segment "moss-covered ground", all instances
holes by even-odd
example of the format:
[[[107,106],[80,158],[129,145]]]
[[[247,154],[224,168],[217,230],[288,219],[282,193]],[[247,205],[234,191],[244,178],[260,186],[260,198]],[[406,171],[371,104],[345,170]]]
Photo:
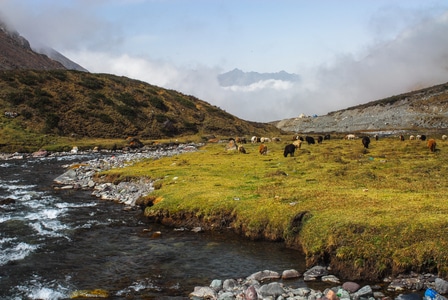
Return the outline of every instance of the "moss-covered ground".
[[[430,152],[423,141],[401,141],[397,138],[384,138],[377,141],[372,139],[369,149],[364,149],[360,139],[356,140],[330,139],[315,145],[302,144],[293,157],[283,157],[284,146],[291,142],[289,137],[283,137],[281,142],[268,142],[268,155],[259,155],[258,144],[244,144],[247,154],[225,150],[225,143],[207,144],[197,152],[155,160],[144,160],[128,168],[109,171],[105,174],[117,180],[143,176],[154,179],[156,189],[151,197],[153,204],[144,211],[147,216],[166,223],[185,224],[194,221],[217,230],[226,228],[236,231],[249,238],[283,241],[290,247],[297,248],[305,253],[308,264],[325,263],[330,265],[335,273],[346,278],[359,279],[378,279],[386,275],[414,271],[427,271],[446,275],[448,270],[448,142],[437,139],[437,152]]]

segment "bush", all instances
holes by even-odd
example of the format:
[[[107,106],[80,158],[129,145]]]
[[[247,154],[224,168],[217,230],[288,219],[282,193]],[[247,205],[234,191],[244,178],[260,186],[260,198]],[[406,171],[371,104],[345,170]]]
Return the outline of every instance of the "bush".
[[[156,108],[164,112],[166,112],[170,109],[165,105],[164,100],[157,96],[153,96],[151,95],[149,99],[148,99],[151,105]]]
[[[26,101],[26,97],[24,94],[20,93],[9,93],[11,94],[7,94],[5,98],[6,101],[15,106],[19,105],[25,102]]]
[[[54,70],[56,71],[52,71],[51,73],[53,77],[61,81],[66,81],[67,79],[67,73],[68,72],[64,71]]]
[[[104,85],[103,81],[94,77],[88,76],[83,76],[81,80],[81,82],[79,82],[80,85],[92,90],[98,90],[103,88],[104,86]]]
[[[47,133],[54,131],[52,130],[58,128],[59,120],[60,122],[60,117],[53,113],[50,113],[46,118],[45,122],[45,126],[44,131]]]
[[[125,105],[132,106],[138,106],[138,103],[132,95],[128,93],[123,93],[117,96],[118,101],[119,100],[125,104]]]
[[[24,109],[25,110],[21,110],[20,114],[23,118],[27,120],[31,119],[33,115],[32,112],[29,111]]]

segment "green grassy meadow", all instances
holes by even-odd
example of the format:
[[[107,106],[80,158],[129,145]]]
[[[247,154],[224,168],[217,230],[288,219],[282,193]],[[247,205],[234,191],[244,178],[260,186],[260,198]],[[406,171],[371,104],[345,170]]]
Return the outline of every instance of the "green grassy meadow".
[[[247,154],[225,150],[225,143],[207,144],[197,152],[159,159],[141,161],[130,167],[111,170],[103,174],[116,181],[144,176],[154,179],[156,189],[151,197],[155,205],[146,208],[145,215],[165,223],[175,219],[175,224],[201,224],[210,229],[231,229],[251,239],[265,239],[284,242],[288,246],[301,250],[306,256],[308,265],[320,263],[329,264],[334,272],[345,278],[358,279],[379,279],[383,276],[413,271],[421,272],[426,271],[446,275],[448,270],[448,142],[436,138],[438,151],[431,153],[423,141],[400,141],[397,137],[372,140],[369,149],[364,149],[360,139],[355,140],[331,139],[320,144],[310,145],[303,143],[301,149],[297,149],[294,157],[283,157],[283,149],[290,137],[284,136],[281,142],[267,143],[268,155],[259,155],[258,144],[244,144]]]

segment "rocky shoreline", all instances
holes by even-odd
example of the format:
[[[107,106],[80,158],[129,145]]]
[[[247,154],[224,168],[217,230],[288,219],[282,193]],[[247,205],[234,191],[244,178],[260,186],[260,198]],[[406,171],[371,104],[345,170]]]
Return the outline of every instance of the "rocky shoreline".
[[[395,295],[394,300],[414,300],[421,299],[428,300],[432,299],[447,300],[442,294],[448,293],[448,282],[431,274],[420,275],[415,273],[408,275],[402,275],[395,279],[387,278],[383,281],[389,283],[386,290],[379,285],[361,285],[355,282],[347,281],[341,284],[339,278],[329,274],[329,270],[323,266],[316,266],[306,271],[303,275],[296,270],[285,270],[280,274],[274,271],[266,270],[255,273],[243,279],[227,279],[223,281],[218,279],[213,280],[209,286],[197,286],[189,296],[193,300],[206,299],[230,300],[235,299],[254,300],[258,299],[297,300],[314,300],[318,299],[327,300],[390,299]],[[306,282],[314,282],[318,280],[329,283],[332,288],[326,288],[322,291],[308,288]],[[297,278],[303,278],[303,283],[288,284],[288,282]],[[428,289],[432,293],[431,297],[427,297]]]
[[[431,289],[437,292],[438,300],[448,300],[441,294],[448,294],[448,281],[431,274],[403,274],[394,278],[385,278],[381,285],[366,285],[362,286],[357,283],[348,281],[343,283],[324,266],[316,266],[301,274],[295,270],[285,270],[282,274],[267,270],[258,272],[243,279],[214,279],[209,286],[198,286],[189,294],[190,299],[218,299],[222,300],[233,299],[293,299],[308,300],[325,299],[329,300],[370,299],[391,299],[391,295],[399,300],[406,300],[427,299],[423,296],[424,290]],[[157,159],[166,156],[173,156],[187,152],[198,151],[199,144],[166,144],[155,147],[140,148],[136,150],[104,151],[91,150],[82,152],[73,150],[66,153],[0,154],[0,159],[23,159],[35,157],[57,157],[71,155],[90,155],[98,153],[98,157],[79,163],[66,164],[67,171],[63,174],[54,179],[56,189],[75,189],[92,190],[92,195],[104,200],[112,201],[124,204],[126,210],[135,208],[137,199],[152,192],[153,188],[152,182],[148,179],[144,178],[134,182],[123,182],[115,184],[109,182],[101,183],[94,181],[94,175],[101,171],[128,166],[139,160],[147,158]],[[308,288],[306,282],[318,282],[331,284],[332,288],[327,288],[322,291]],[[297,285],[297,279],[305,284]],[[190,229],[197,231],[197,227]],[[290,282],[295,282],[291,286]]]
[[[114,184],[109,182],[101,183],[94,181],[94,175],[99,172],[115,168],[120,168],[131,165],[135,162],[144,159],[157,159],[166,156],[172,156],[181,154],[187,152],[197,151],[200,145],[196,144],[165,144],[158,147],[144,148],[132,151],[116,151],[106,156],[103,156],[80,163],[76,163],[65,166],[68,170],[63,174],[54,179],[55,185],[55,189],[79,189],[92,190],[92,195],[104,200],[114,201],[125,205],[129,208],[135,206],[137,199],[150,193],[154,188],[151,180],[146,178],[142,178],[137,181],[128,182],[124,181],[118,184]]]

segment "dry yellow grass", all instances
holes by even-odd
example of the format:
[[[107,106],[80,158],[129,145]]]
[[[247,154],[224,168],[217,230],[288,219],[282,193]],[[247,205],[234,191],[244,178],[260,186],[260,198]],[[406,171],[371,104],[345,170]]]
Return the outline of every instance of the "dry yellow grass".
[[[386,138],[371,142],[370,149],[364,150],[360,139],[352,141],[333,139],[320,144],[311,145],[303,144],[301,149],[296,150],[295,157],[283,157],[283,149],[290,137],[283,137],[283,141],[278,143],[268,143],[268,154],[263,156],[258,153],[258,145],[245,144],[248,154],[226,151],[223,144],[207,144],[199,152],[155,160],[146,160],[126,169],[112,170],[107,173],[115,178],[150,177],[157,181],[158,188],[154,193],[161,201],[146,210],[146,215],[150,217],[192,218],[219,227],[224,224],[252,239],[262,238],[285,241],[287,245],[300,249],[305,253],[309,264],[320,262],[329,263],[336,272],[347,278],[377,279],[385,274],[409,271],[430,271],[445,275],[448,270],[448,205],[446,196],[448,185],[448,143],[437,138],[439,152],[431,153],[423,141],[400,141],[396,138]]]

